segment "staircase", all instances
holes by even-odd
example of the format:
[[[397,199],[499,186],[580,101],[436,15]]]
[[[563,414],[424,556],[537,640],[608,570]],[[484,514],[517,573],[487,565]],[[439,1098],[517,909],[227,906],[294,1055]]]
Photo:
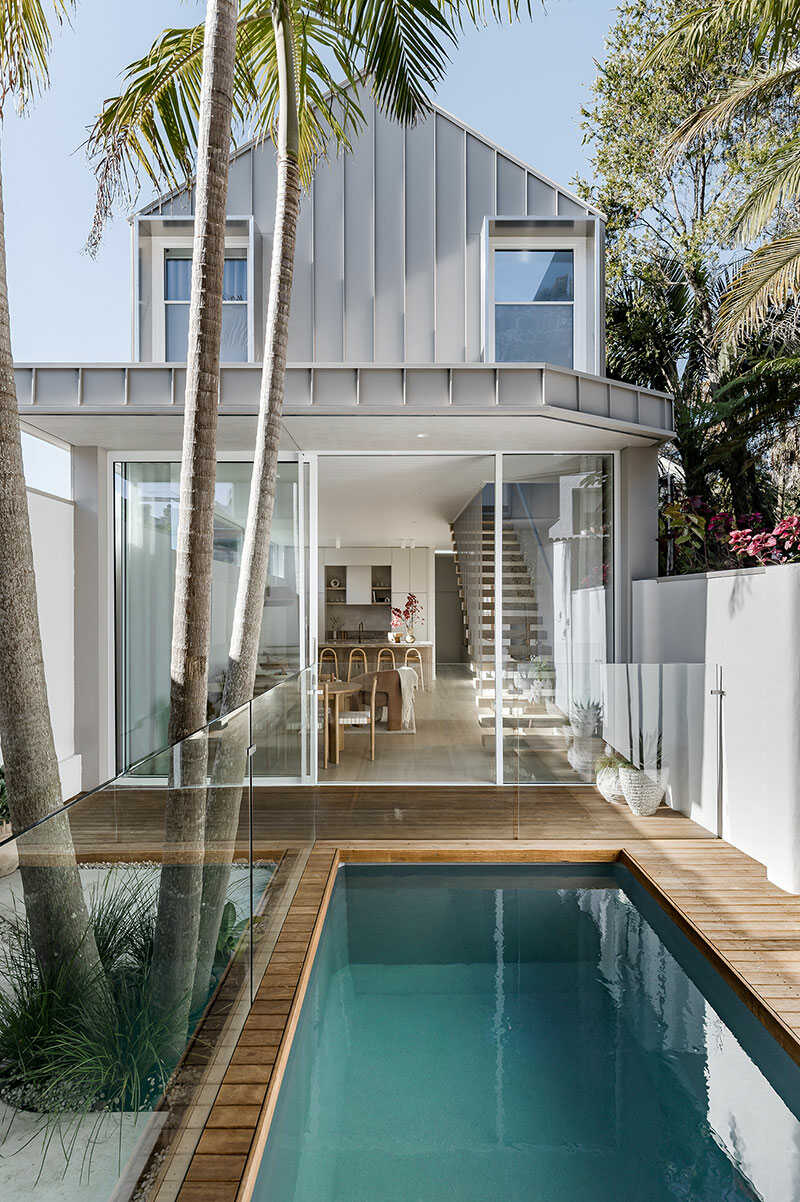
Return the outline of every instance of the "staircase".
[[[523,780],[575,780],[575,775],[566,759],[568,718],[555,709],[553,687],[543,690],[540,699],[534,702],[514,684],[516,665],[529,664],[534,656],[552,659],[552,647],[542,621],[536,597],[536,583],[525,560],[515,525],[504,516],[502,532],[502,581],[503,605],[502,656],[502,722],[505,735],[505,754],[518,757],[517,771]],[[477,720],[484,732],[482,741],[487,753],[494,754],[494,734],[496,709],[495,628],[494,507],[472,503],[451,528],[461,605],[468,647],[475,675]]]

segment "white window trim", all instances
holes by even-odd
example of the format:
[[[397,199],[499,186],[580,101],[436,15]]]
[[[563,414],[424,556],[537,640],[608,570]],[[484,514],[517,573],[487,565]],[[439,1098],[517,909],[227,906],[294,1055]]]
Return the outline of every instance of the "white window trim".
[[[574,274],[573,323],[573,370],[593,372],[593,355],[589,337],[589,301],[588,274],[590,269],[588,241],[585,237],[572,235],[543,237],[532,234],[522,236],[518,235],[494,235],[488,238],[487,257],[485,275],[486,302],[484,308],[486,361],[497,362],[495,343],[494,252],[498,250],[568,250],[573,252]]]
[[[153,361],[157,363],[166,362],[166,302],[164,286],[165,278],[165,262],[167,250],[193,249],[193,237],[188,235],[155,236],[152,240],[152,315]],[[246,362],[254,362],[254,306],[253,302],[254,272],[252,239],[245,235],[227,235],[225,241],[226,250],[235,249],[245,249],[247,253],[247,355]]]

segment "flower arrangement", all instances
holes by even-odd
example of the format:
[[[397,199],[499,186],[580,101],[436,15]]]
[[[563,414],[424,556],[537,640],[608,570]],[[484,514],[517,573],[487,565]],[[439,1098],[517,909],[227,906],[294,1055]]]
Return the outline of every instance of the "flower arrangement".
[[[407,641],[413,642],[415,638],[414,629],[417,620],[421,619],[423,612],[423,607],[414,593],[408,593],[405,604],[403,608],[393,607],[391,611],[391,625],[393,630],[399,630],[403,624],[406,630],[406,637]]]

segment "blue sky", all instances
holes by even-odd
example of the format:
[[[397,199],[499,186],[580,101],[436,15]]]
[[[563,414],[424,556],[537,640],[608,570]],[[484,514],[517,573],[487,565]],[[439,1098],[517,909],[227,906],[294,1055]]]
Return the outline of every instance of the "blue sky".
[[[93,262],[82,251],[93,208],[94,183],[80,144],[103,98],[118,91],[120,68],[144,51],[163,27],[201,19],[204,4],[177,0],[80,0],[73,28],[60,33],[52,61],[52,89],[24,120],[9,114],[3,133],[3,175],[13,348],[17,361],[123,361],[130,358],[129,226],[122,214],[111,224],[99,257]],[[532,21],[516,28],[475,30],[464,37],[437,98],[442,106],[557,181],[567,183],[585,164],[578,115],[594,74],[594,59],[603,57],[603,38],[614,17],[614,5],[604,0],[551,0],[548,11],[536,11]]]

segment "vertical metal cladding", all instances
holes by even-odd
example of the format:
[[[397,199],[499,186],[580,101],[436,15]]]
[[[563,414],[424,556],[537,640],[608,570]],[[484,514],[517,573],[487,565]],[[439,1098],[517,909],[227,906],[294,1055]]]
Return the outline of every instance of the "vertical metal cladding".
[[[319,165],[311,190],[303,197],[297,243],[289,349],[290,362],[419,363],[479,362],[481,358],[481,233],[485,216],[580,216],[592,211],[449,115],[435,109],[421,124],[406,130],[377,113],[370,97],[361,103],[367,120],[350,155],[333,155]],[[228,207],[230,216],[253,215],[256,235],[255,305],[256,353],[260,354],[274,219],[275,165],[273,147],[268,142],[245,147],[233,159]],[[192,193],[184,191],[158,201],[147,212],[190,213]]]

